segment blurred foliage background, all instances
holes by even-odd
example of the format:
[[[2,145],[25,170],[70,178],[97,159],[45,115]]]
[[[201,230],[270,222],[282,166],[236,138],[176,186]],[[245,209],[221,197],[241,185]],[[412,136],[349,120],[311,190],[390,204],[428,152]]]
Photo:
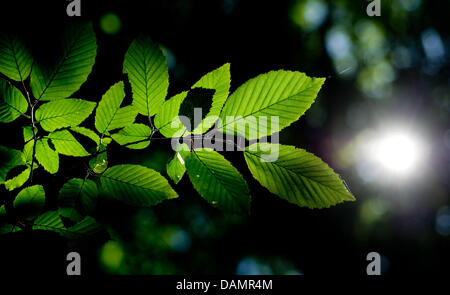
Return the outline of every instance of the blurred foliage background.
[[[3,241],[2,256],[19,265],[40,256],[51,272],[59,273],[58,265],[65,265],[60,256],[69,249],[76,249],[87,260],[83,267],[87,274],[306,274],[336,273],[365,274],[367,252],[375,251],[383,255],[383,272],[390,274],[423,273],[447,273],[450,224],[449,187],[450,135],[449,119],[450,105],[449,70],[450,46],[448,13],[450,9],[450,1],[398,0],[381,2],[381,17],[368,17],[365,10],[370,1],[293,0],[288,1],[211,0],[129,1],[82,1],[82,18],[92,20],[96,29],[99,47],[96,65],[87,83],[75,96],[97,100],[115,82],[122,78],[122,61],[128,45],[138,33],[143,32],[162,44],[170,69],[170,96],[188,88],[205,73],[227,62],[231,63],[232,90],[258,74],[277,69],[296,70],[327,79],[315,103],[302,119],[280,133],[280,142],[304,148],[320,156],[343,177],[358,201],[322,210],[311,210],[297,207],[279,199],[258,185],[247,170],[242,156],[238,152],[225,154],[248,179],[252,195],[252,213],[248,216],[226,216],[207,205],[184,178],[175,188],[181,197],[151,208],[137,209],[107,200],[100,202],[95,216],[107,225],[112,241],[103,237],[73,245],[51,234],[16,235]],[[20,29],[35,50],[44,50],[53,43],[62,25],[73,20],[65,15],[65,1],[36,1],[23,8],[11,2],[2,7],[2,14],[21,21],[16,25],[2,18],[2,29]],[[404,174],[388,171],[374,159],[371,144],[396,129],[411,134],[419,144],[419,160]],[[129,162],[143,165],[164,173],[166,165],[173,155],[168,144],[153,141],[148,149],[140,152],[110,150],[110,164]],[[83,172],[72,171],[67,175],[58,175],[59,179],[45,182],[57,191],[65,179]],[[1,126],[1,132],[15,134]]]

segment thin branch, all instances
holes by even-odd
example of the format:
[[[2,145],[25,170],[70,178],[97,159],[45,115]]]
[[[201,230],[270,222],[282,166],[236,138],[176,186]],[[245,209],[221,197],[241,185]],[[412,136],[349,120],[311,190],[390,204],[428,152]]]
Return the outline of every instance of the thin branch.
[[[20,115],[28,119],[31,119],[31,116],[27,115],[23,113],[20,113]]]
[[[28,117],[31,119],[31,123],[33,135],[34,142],[33,143],[33,147],[32,158],[30,175],[28,180],[31,184],[33,180],[34,165],[35,161],[36,152],[37,134],[35,124],[34,111],[35,105],[36,107],[37,102],[32,103],[30,95],[27,89],[23,80],[22,81],[22,85],[26,94],[26,95],[30,108],[31,115]]]

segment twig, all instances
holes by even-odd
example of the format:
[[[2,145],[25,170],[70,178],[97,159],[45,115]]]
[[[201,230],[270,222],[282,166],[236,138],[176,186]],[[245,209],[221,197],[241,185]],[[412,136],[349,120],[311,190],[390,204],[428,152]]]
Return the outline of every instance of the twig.
[[[33,143],[33,147],[32,158],[30,175],[28,180],[31,184],[33,180],[34,165],[35,161],[36,152],[37,134],[35,124],[34,111],[35,105],[36,107],[37,102],[33,103],[31,101],[30,95],[27,89],[23,80],[22,81],[22,85],[26,94],[27,99],[30,106],[30,110],[31,114],[32,115],[28,116],[31,120],[32,129],[34,142]]]

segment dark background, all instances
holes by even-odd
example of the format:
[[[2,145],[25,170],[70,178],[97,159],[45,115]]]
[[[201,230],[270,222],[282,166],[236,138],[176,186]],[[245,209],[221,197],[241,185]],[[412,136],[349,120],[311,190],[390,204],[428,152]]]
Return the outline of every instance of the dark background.
[[[281,132],[280,142],[306,149],[321,157],[343,177],[358,200],[322,210],[310,210],[287,203],[260,186],[250,175],[241,154],[229,153],[225,155],[243,174],[251,188],[252,208],[250,216],[227,216],[207,205],[195,191],[186,177],[174,188],[181,197],[148,209],[139,209],[108,201],[101,200],[94,216],[107,227],[114,240],[106,243],[106,235],[100,235],[88,241],[68,242],[52,233],[16,233],[0,238],[0,270],[8,274],[33,273],[38,269],[44,273],[65,275],[65,256],[71,249],[81,252],[84,274],[341,274],[365,275],[367,252],[376,251],[383,256],[383,271],[387,274],[448,274],[448,236],[449,232],[448,183],[450,141],[448,116],[450,109],[449,80],[449,1],[382,1],[382,17],[369,18],[366,14],[367,1],[247,1],[243,0],[167,1],[82,1],[82,19],[93,21],[98,41],[96,64],[87,82],[73,97],[98,101],[110,86],[122,78],[123,57],[132,39],[140,33],[147,33],[164,47],[170,69],[169,97],[188,88],[204,74],[227,62],[231,63],[232,91],[248,79],[270,70],[285,69],[306,72],[309,76],[328,77],[316,103],[300,120]],[[410,179],[369,180],[361,175],[360,160],[355,160],[353,146],[362,131],[395,121],[410,126],[429,144],[429,152],[424,165],[417,167]],[[36,57],[50,55],[65,25],[78,19],[66,16],[67,0],[54,1],[3,1],[0,7],[0,23],[3,31],[20,32]],[[141,164],[163,172],[166,164],[173,155],[167,143],[155,141],[144,151],[125,151],[114,148],[109,151],[110,165],[126,162]],[[50,198],[47,207],[56,206],[55,196],[64,182],[73,177],[85,177],[85,164],[63,157],[60,172],[53,178],[40,169],[35,180],[43,183]],[[347,33],[353,56],[339,66],[339,56],[331,49],[332,31],[336,28]],[[18,149],[22,141],[21,124],[26,123],[20,119],[12,125],[0,125],[1,144]],[[120,32],[107,35],[100,19],[107,13],[113,13],[121,20]],[[426,52],[426,34],[440,37],[444,54]],[[306,2],[317,2],[328,10],[319,23],[313,16],[321,11],[304,12]],[[370,28],[380,37],[372,41]]]

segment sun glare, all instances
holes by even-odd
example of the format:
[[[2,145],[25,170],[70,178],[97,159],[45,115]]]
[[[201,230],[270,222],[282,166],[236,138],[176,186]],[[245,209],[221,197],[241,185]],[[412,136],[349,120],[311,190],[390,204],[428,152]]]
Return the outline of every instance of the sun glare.
[[[406,133],[397,132],[383,136],[375,143],[374,150],[374,158],[386,169],[397,174],[407,174],[412,171],[416,167],[419,160],[420,152],[421,148],[419,142],[412,136]]]

